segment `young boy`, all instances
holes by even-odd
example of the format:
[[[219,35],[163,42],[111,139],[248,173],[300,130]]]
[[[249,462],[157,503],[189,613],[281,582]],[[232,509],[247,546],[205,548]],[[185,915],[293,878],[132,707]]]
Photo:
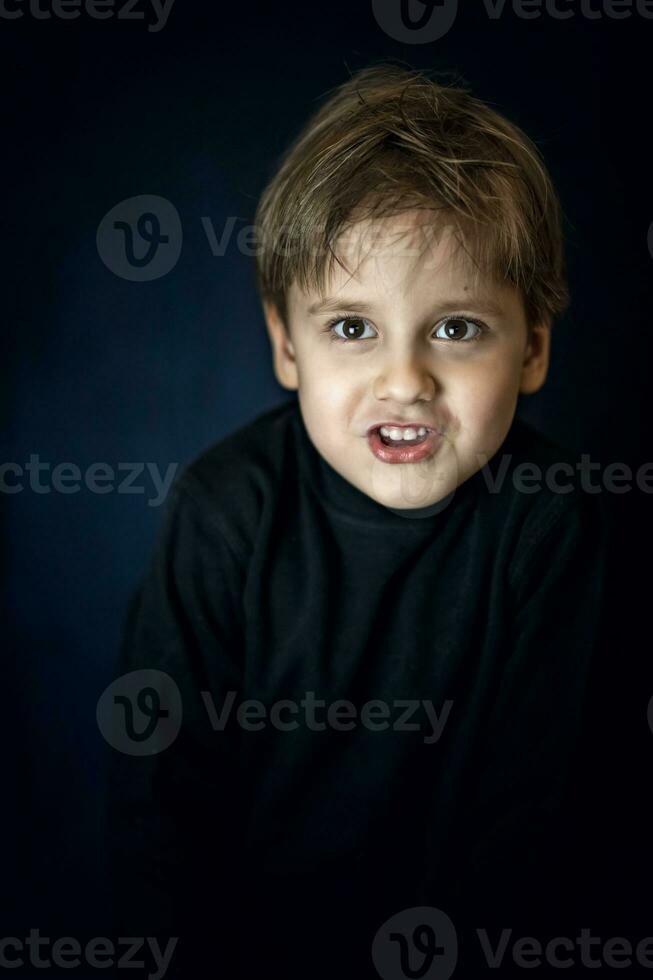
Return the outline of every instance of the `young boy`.
[[[579,488],[574,458],[515,417],[518,396],[540,390],[547,376],[552,323],[567,306],[560,205],[538,151],[522,131],[462,89],[441,86],[425,74],[383,64],[361,71],[331,94],[288,151],[259,203],[257,273],[277,380],[293,396],[203,452],[183,470],[172,491],[150,568],[129,611],[121,671],[155,668],[170,676],[180,695],[179,732],[167,748],[144,755],[114,753],[111,830],[118,922],[136,935],[154,929],[180,936],[177,956],[229,977],[258,975],[253,968],[300,976],[376,977],[370,948],[385,920],[404,909],[427,905],[480,927],[541,904],[552,889],[568,889],[561,846],[570,831],[564,807],[574,776],[574,755],[591,657],[597,643],[604,577],[605,523],[602,504]]]

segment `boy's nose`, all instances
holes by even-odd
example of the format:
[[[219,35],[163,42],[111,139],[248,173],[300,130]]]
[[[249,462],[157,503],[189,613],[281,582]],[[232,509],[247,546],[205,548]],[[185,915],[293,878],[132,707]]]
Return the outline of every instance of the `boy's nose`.
[[[437,382],[425,360],[420,358],[416,355],[408,355],[400,357],[395,355],[385,364],[376,377],[373,388],[373,393],[377,399],[401,402],[411,402],[417,400],[431,400],[434,396],[437,389]]]

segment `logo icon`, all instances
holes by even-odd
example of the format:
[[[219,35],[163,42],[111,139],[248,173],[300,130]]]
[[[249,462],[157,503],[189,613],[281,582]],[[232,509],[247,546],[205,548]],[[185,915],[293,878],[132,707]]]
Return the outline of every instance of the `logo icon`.
[[[180,257],[183,235],[180,217],[175,207],[167,199],[154,195],[141,195],[124,200],[112,208],[101,221],[96,236],[96,243],[99,255],[104,263],[116,276],[131,281],[144,282],[161,278],[174,267]]]
[[[382,980],[449,980],[456,966],[458,946],[456,930],[450,918],[439,909],[427,906],[404,909],[386,921],[377,932],[372,943],[372,957],[374,965]]]
[[[403,43],[414,44],[431,43],[445,36],[454,24],[458,10],[458,0],[372,0],[372,7],[375,18],[382,30],[392,38]]]
[[[115,749],[125,754],[135,756],[151,756],[164,750],[174,741],[180,730],[183,712],[181,696],[177,684],[169,674],[156,669],[141,669],[123,675],[115,680],[105,689],[98,702],[96,713],[98,726],[105,740]]]

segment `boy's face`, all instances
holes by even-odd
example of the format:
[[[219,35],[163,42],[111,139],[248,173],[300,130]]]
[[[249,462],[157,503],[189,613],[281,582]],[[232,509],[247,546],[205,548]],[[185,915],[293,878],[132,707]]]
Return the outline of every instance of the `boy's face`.
[[[522,301],[516,289],[474,276],[448,227],[435,236],[426,211],[411,211],[379,221],[360,221],[338,243],[337,253],[353,276],[335,262],[325,296],[291,287],[288,297],[287,333],[274,308],[265,304],[266,320],[273,348],[276,377],[283,387],[296,390],[306,430],[317,451],[345,479],[379,503],[392,508],[426,507],[446,497],[490,459],[501,445],[512,422],[519,393],[535,392],[545,381],[549,357],[549,324],[536,326],[529,344]],[[387,446],[379,425],[428,429],[426,436]]]

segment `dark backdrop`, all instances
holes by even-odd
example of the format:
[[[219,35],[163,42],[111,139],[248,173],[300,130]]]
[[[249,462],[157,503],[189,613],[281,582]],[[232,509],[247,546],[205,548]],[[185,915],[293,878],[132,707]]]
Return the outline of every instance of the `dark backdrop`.
[[[21,18],[0,17],[4,256],[3,459],[24,466],[32,453],[49,466],[71,461],[83,472],[92,464],[149,461],[164,473],[287,396],[274,379],[254,278],[254,259],[236,245],[237,232],[252,222],[257,199],[282,150],[326,91],[372,60],[395,58],[410,66],[450,70],[527,130],[544,152],[566,212],[572,308],[555,327],[550,377],[542,391],[520,402],[519,414],[568,448],[602,463],[622,461],[634,468],[650,460],[651,291],[650,74],[653,22],[633,12],[629,18],[590,15],[570,0],[571,19],[519,17],[509,4],[496,20],[479,3],[461,2],[456,22],[444,37],[425,44],[399,43],[382,29],[369,2],[223,5],[177,0],[162,30],[147,30],[156,17],[142,1],[143,20],[39,18],[28,6],[7,0],[5,10],[23,10]],[[135,479],[141,493],[49,492],[1,492],[5,685],[3,689],[4,842],[2,934],[24,935],[31,926],[51,935],[102,934],[106,913],[102,820],[106,747],[95,724],[96,701],[113,674],[125,604],[143,571],[161,513],[148,472]],[[583,923],[638,939],[649,909],[635,888],[647,885],[650,867],[646,842],[653,742],[645,711],[651,694],[649,610],[652,496],[635,489],[609,498],[615,524],[603,670],[598,676],[587,765],[579,775],[592,860],[587,872],[592,900]],[[103,217],[120,202],[141,195],[158,195],[175,206],[183,231],[182,251],[170,271],[151,281],[129,281],[102,261],[96,237]],[[224,255],[213,255],[206,232],[210,222],[219,239],[229,219],[236,224]]]

